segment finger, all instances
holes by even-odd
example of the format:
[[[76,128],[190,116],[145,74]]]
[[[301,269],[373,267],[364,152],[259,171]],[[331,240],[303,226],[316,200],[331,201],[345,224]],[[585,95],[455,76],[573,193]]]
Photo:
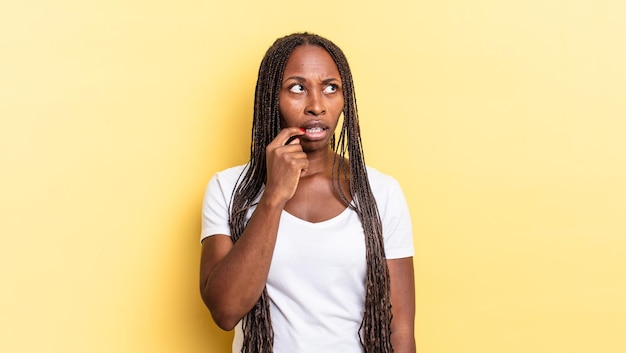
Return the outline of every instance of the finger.
[[[295,127],[289,127],[281,130],[274,140],[275,141],[281,145],[285,145],[290,143],[293,137],[303,135],[305,132],[305,130],[301,128]]]
[[[285,145],[300,144],[300,140],[299,138],[295,136],[291,136],[285,144]]]

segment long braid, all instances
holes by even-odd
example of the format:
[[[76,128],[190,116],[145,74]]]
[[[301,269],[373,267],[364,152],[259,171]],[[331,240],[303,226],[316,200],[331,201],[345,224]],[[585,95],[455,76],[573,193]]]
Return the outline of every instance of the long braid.
[[[268,49],[260,65],[255,95],[254,114],[249,164],[237,181],[237,186],[231,198],[229,224],[233,243],[237,241],[245,229],[248,212],[255,203],[262,190],[266,175],[266,161],[265,148],[273,140],[280,130],[280,116],[278,104],[278,97],[285,65],[292,51],[298,46],[309,44],[321,46],[332,56],[338,67],[343,85],[344,103],[344,120],[338,140],[332,139],[331,146],[338,156],[334,162],[340,176],[350,175],[349,184],[350,197],[344,194],[340,184],[340,178],[333,174],[336,189],[344,200],[358,215],[364,231],[366,248],[366,292],[363,318],[360,328],[359,336],[366,353],[393,353],[390,339],[391,315],[390,280],[384,250],[381,221],[377,206],[369,184],[362,148],[352,76],[345,56],[339,48],[328,40],[313,34],[302,33],[287,36],[279,39]],[[243,353],[271,353],[273,349],[273,331],[270,318],[269,297],[265,288],[259,300],[243,320]],[[349,165],[345,164],[347,154]]]
[[[365,234],[367,267],[366,272],[366,293],[364,313],[360,328],[359,337],[366,353],[393,352],[393,348],[391,344],[391,318],[390,279],[384,249],[382,224],[377,205],[370,186],[363,154],[355,92],[351,73],[344,55],[336,48],[326,48],[337,63],[344,87],[344,121],[337,145],[339,157],[339,170],[344,169],[341,165],[347,150],[349,158],[350,170],[350,191],[353,196],[353,207],[360,219]],[[341,190],[338,184],[336,187]]]

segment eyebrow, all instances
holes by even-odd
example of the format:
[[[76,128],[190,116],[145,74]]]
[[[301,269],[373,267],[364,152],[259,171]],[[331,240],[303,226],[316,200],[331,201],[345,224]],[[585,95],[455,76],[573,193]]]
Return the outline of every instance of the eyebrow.
[[[286,81],[292,79],[298,81],[304,82],[308,81],[303,77],[299,76],[289,76],[291,77],[287,77],[284,81]],[[322,80],[322,83],[326,84],[335,81],[341,82],[341,80],[337,78],[332,77],[330,78],[329,78]]]

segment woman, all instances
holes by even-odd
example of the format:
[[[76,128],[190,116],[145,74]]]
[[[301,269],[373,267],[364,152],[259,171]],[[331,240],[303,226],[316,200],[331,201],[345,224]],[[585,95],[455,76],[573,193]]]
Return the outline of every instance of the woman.
[[[202,249],[200,279],[202,297],[217,325],[226,330],[236,329],[232,352],[271,352],[280,353],[309,352],[415,352],[414,329],[414,308],[413,249],[410,217],[402,191],[395,180],[365,165],[362,148],[351,72],[342,51],[329,40],[313,34],[301,33],[280,38],[270,47],[261,63],[256,89],[250,161],[244,166],[238,166],[218,173],[209,181],[203,205]],[[343,112],[342,126],[335,142],[334,133]]]

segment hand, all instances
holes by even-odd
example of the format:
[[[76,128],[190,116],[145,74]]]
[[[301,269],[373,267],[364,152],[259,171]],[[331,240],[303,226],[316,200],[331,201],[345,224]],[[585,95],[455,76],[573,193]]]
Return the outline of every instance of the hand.
[[[275,138],[266,148],[267,177],[264,195],[267,197],[272,197],[283,205],[294,196],[301,176],[306,173],[309,163],[306,153],[304,153],[298,136],[305,134],[300,128],[294,127],[282,129]]]

